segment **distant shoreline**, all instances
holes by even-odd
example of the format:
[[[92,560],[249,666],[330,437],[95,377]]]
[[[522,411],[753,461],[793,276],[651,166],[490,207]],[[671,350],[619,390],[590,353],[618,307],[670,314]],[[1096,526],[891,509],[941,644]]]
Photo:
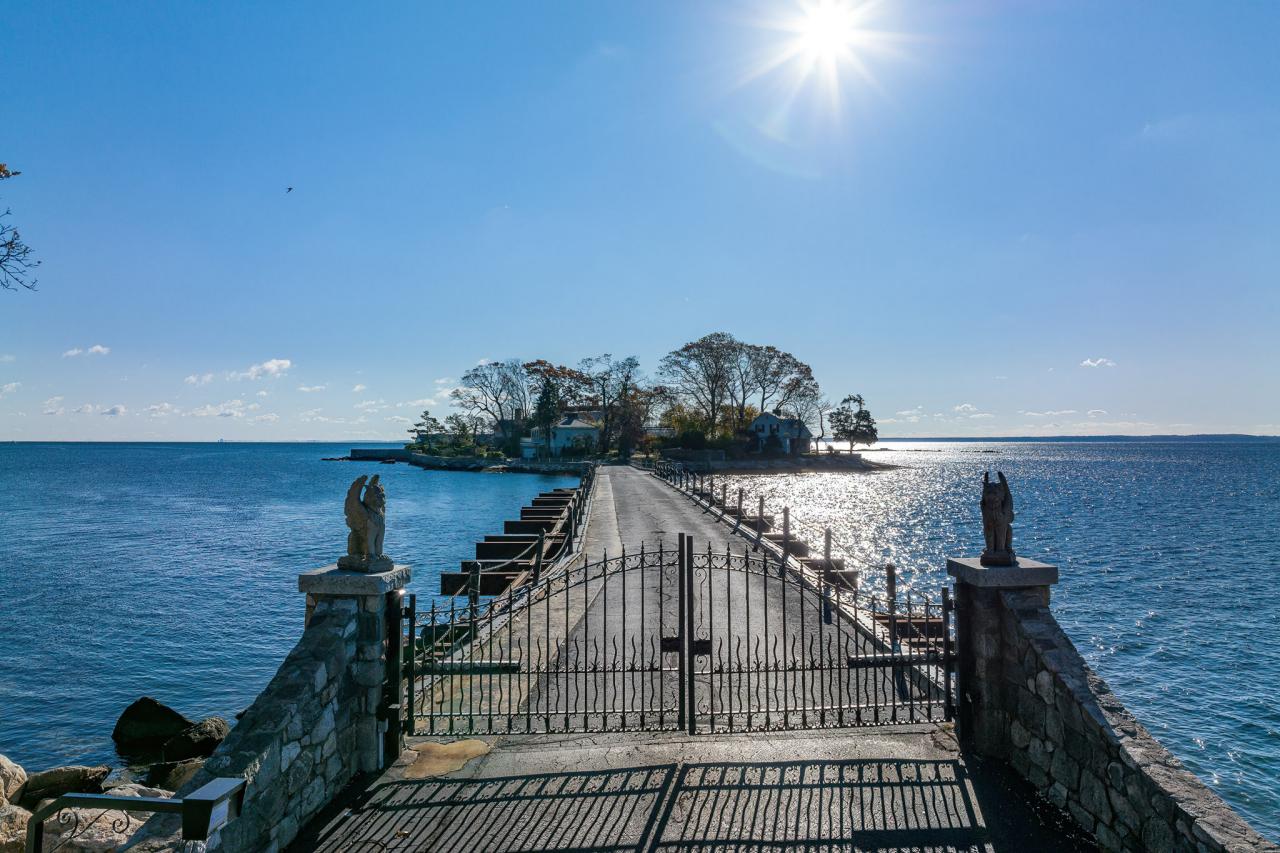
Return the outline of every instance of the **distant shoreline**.
[[[973,436],[907,437],[883,436],[880,443],[890,442],[1023,443],[1172,442],[1199,443],[1270,443],[1280,441],[1280,435],[1229,434],[1082,435],[977,437]],[[74,439],[0,439],[0,445],[96,444],[113,445],[278,445],[317,444],[349,445],[362,444],[403,447],[403,440],[298,439],[265,441],[247,440],[156,440],[134,439],[106,440]],[[863,452],[868,448],[860,448],[857,452]]]

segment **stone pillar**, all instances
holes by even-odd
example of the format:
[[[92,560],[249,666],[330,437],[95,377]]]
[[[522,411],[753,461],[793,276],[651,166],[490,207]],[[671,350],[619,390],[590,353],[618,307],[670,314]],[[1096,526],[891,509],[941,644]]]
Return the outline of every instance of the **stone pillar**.
[[[947,573],[956,579],[955,594],[957,653],[957,727],[961,743],[981,755],[1008,759],[1008,733],[1013,716],[1017,710],[1005,687],[1003,668],[1006,635],[1000,592],[1015,589],[1031,592],[1048,605],[1050,586],[1058,581],[1057,566],[1022,558],[1010,567],[984,567],[977,558],[952,558],[947,561]]]
[[[383,755],[383,737],[387,723],[379,714],[388,664],[386,655],[388,630],[386,606],[388,593],[403,589],[411,578],[410,567],[398,564],[385,572],[367,573],[343,569],[335,564],[299,574],[298,589],[307,594],[307,620],[320,602],[330,602],[353,617],[346,634],[354,639],[356,650],[350,664],[350,689],[346,701],[351,704],[353,762],[358,772],[377,772],[396,757]],[[390,695],[400,695],[397,690]]]

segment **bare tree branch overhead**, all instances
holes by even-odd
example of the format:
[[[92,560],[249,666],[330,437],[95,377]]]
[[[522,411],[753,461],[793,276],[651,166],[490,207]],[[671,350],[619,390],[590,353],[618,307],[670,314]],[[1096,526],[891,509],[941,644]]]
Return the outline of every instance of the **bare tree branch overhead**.
[[[12,212],[7,208],[0,215],[0,289],[15,290],[21,288],[32,290],[36,288],[37,280],[31,276],[33,272],[42,262],[33,258],[31,248],[23,241],[17,227],[6,221]],[[22,172],[10,170],[5,163],[0,163],[0,181],[18,176]]]

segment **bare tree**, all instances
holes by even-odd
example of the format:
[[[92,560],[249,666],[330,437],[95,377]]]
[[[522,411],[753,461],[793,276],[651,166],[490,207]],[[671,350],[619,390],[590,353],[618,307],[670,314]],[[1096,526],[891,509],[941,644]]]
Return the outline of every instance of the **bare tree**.
[[[719,332],[709,334],[670,353],[661,360],[659,372],[674,392],[686,402],[703,418],[708,432],[714,433],[719,422],[722,408],[729,398],[735,359],[740,349],[740,343],[728,333]]]
[[[18,288],[35,289],[37,281],[31,277],[33,270],[40,265],[41,261],[33,259],[31,249],[22,239],[16,227],[4,221],[12,213],[7,207],[0,215],[0,289],[17,290]],[[20,172],[10,170],[6,164],[0,163],[0,181],[19,176]]]
[[[620,404],[632,394],[639,382],[639,361],[634,356],[615,360],[609,352],[599,356],[585,359],[580,362],[580,372],[590,379],[592,390],[602,414],[599,450],[606,453],[616,431]]]
[[[471,415],[482,415],[493,423],[496,431],[505,438],[511,437],[508,433],[512,425],[525,417],[528,411],[528,392],[523,364],[516,358],[501,362],[485,362],[467,371],[461,378],[459,387],[454,389],[450,395],[456,406]]]

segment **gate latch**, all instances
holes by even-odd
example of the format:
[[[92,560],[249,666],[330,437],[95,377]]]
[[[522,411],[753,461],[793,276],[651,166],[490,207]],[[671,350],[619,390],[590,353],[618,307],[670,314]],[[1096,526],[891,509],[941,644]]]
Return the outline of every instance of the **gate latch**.
[[[694,639],[692,642],[692,654],[696,656],[711,656],[711,641],[708,637],[707,639]]]

